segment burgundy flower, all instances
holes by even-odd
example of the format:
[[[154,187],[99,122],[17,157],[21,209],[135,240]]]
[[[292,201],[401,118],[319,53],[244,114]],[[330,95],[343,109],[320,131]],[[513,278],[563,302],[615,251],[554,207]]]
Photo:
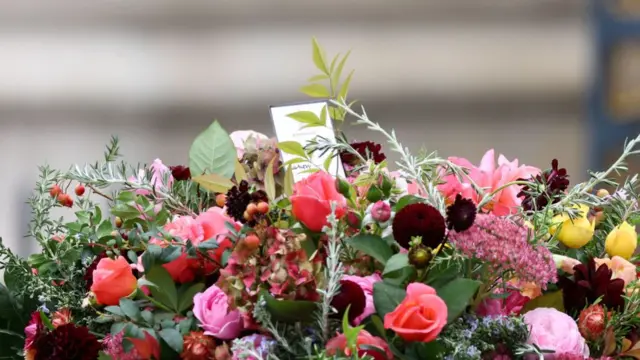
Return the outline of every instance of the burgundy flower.
[[[364,292],[358,284],[349,280],[341,280],[340,285],[340,291],[333,299],[331,304],[338,312],[338,316],[342,317],[347,309],[349,308],[348,318],[351,323],[353,323],[354,319],[361,315],[364,311],[366,306],[366,297]]]
[[[566,169],[564,168],[558,168],[558,160],[554,159],[552,162],[552,168],[547,170],[535,177],[534,181],[544,188],[544,191],[537,196],[533,196],[532,191],[535,189],[532,189],[528,186],[524,186],[517,195],[519,197],[524,197],[521,204],[524,210],[531,210],[542,209],[550,203],[554,203],[560,200],[560,196],[566,191],[569,185],[569,181]]]
[[[370,141],[363,142],[354,142],[349,145],[365,159],[369,159],[373,160],[377,165],[386,159],[386,156],[382,153],[382,149],[381,145]],[[354,166],[359,165],[359,158],[355,155],[351,153],[347,152],[342,152],[340,155],[343,163],[349,165]]]
[[[25,341],[24,350],[27,351],[32,349],[34,344],[39,338],[43,334],[44,327],[41,316],[39,311],[36,311],[31,314],[31,318],[28,324],[25,328],[25,333],[26,337]]]
[[[252,199],[249,190],[249,186],[248,181],[242,180],[238,186],[234,186],[227,192],[226,197],[226,202],[227,212],[231,217],[237,221],[246,222],[246,220],[244,217],[244,213]]]
[[[595,260],[591,259],[585,264],[579,264],[574,267],[574,271],[573,280],[567,277],[560,278],[560,285],[563,291],[564,305],[568,313],[575,315],[579,314],[585,307],[594,303],[598,298],[602,297],[600,304],[611,310],[620,310],[624,305],[624,281],[621,279],[611,279],[612,271],[604,264],[596,268]]]
[[[103,251],[102,253],[98,254],[94,261],[88,266],[85,272],[84,278],[85,282],[85,288],[89,291],[93,283],[93,273],[96,269],[100,260],[107,257],[105,252]]]
[[[176,181],[182,181],[191,179],[191,175],[190,170],[189,168],[181,165],[177,166],[171,166],[170,169],[171,172],[173,177]]]
[[[416,203],[405,206],[397,213],[392,224],[394,238],[403,248],[409,248],[409,244],[412,238],[419,236],[422,238],[422,244],[433,249],[440,245],[444,238],[446,229],[445,226],[445,220],[437,209],[427,204],[421,203]]]
[[[454,203],[447,207],[446,214],[447,212],[447,224],[449,229],[453,229],[457,232],[461,232],[470,228],[473,224],[475,220],[477,212],[477,209],[474,203],[469,199],[465,199],[459,194],[457,194]]]
[[[35,355],[34,360],[93,360],[97,358],[102,347],[95,336],[90,333],[88,328],[84,327],[78,327],[73,324],[67,324],[61,326],[37,339],[34,345]]]

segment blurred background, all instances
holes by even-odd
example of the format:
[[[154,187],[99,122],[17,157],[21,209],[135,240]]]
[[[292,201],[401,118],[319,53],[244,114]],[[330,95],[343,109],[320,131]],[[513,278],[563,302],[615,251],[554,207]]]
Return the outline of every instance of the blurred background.
[[[359,0],[289,1],[285,0],[207,1],[142,0],[130,1],[96,1],[58,0],[49,2],[0,0],[0,150],[1,188],[5,190],[0,211],[0,234],[18,253],[27,254],[35,249],[30,239],[23,238],[30,215],[26,202],[38,177],[37,166],[46,163],[65,170],[70,164],[98,161],[111,134],[118,134],[128,161],[148,163],[159,157],[168,165],[185,164],[190,143],[213,119],[219,119],[228,131],[252,129],[273,135],[267,106],[306,99],[298,90],[316,71],[311,60],[311,39],[314,35],[330,55],[353,50],[347,68],[356,68],[349,97],[361,100],[371,118],[387,128],[395,128],[401,141],[417,151],[421,146],[445,156],[464,156],[477,163],[488,148],[544,169],[556,157],[576,181],[584,180],[594,146],[590,131],[605,121],[595,114],[604,110],[589,106],[598,90],[611,85],[601,83],[599,20],[586,0]],[[640,77],[640,52],[630,46],[622,48],[614,66],[626,95],[616,99],[623,118],[637,116],[633,111]],[[609,10],[626,14],[640,10],[638,0],[624,0],[608,4]],[[357,139],[381,139],[363,128],[347,127],[347,133]],[[619,139],[614,150],[620,152]]]

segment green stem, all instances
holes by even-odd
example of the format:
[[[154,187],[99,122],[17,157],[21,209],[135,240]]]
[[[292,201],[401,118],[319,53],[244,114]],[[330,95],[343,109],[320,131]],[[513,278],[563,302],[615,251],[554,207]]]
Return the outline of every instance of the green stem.
[[[532,183],[528,181],[517,180],[505,184],[492,191],[492,192],[484,196],[483,198],[478,205],[478,209],[482,209],[483,207],[489,203],[496,194],[504,189],[513,185],[529,185]]]

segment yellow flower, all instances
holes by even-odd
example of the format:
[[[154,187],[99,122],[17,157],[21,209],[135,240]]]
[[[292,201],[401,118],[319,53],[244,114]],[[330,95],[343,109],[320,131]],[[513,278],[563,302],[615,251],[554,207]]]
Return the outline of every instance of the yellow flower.
[[[577,216],[573,219],[570,218],[568,214],[564,213],[556,216],[552,219],[552,225],[549,230],[551,235],[555,235],[561,243],[570,248],[577,249],[582,247],[588,243],[593,237],[595,226],[595,221],[590,222],[587,218],[589,208],[584,205],[580,205],[574,208],[578,209]],[[559,233],[556,234],[559,226],[560,228]]]
[[[625,221],[620,225],[612,230],[607,236],[605,243],[605,250],[610,257],[619,256],[625,259],[629,259],[635,251],[637,246],[637,238],[638,236],[635,228]]]

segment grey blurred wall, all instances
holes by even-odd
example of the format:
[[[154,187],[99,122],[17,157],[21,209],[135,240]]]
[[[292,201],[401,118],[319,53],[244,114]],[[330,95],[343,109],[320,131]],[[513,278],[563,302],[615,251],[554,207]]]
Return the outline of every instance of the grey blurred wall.
[[[49,2],[0,0],[0,170],[0,187],[6,191],[0,209],[0,235],[23,255],[35,250],[31,240],[22,238],[30,215],[25,202],[37,178],[37,165],[47,163],[64,169],[72,163],[98,160],[111,134],[118,134],[129,161],[149,162],[158,156],[169,164],[186,163],[190,141],[216,117],[229,131],[250,128],[272,134],[267,106],[305,99],[296,91],[315,71],[311,61],[310,38],[315,35],[330,54],[352,50],[349,66],[356,69],[351,94],[365,105],[371,118],[396,131],[403,142],[416,150],[422,145],[445,156],[466,156],[476,163],[489,147],[529,164],[546,167],[552,158],[559,158],[577,180],[584,179],[585,161],[583,94],[589,79],[589,33],[585,18],[585,2],[577,0],[448,0],[262,1],[190,1],[152,0],[86,2],[71,0]],[[348,128],[347,133],[359,139],[381,139],[360,128]]]

